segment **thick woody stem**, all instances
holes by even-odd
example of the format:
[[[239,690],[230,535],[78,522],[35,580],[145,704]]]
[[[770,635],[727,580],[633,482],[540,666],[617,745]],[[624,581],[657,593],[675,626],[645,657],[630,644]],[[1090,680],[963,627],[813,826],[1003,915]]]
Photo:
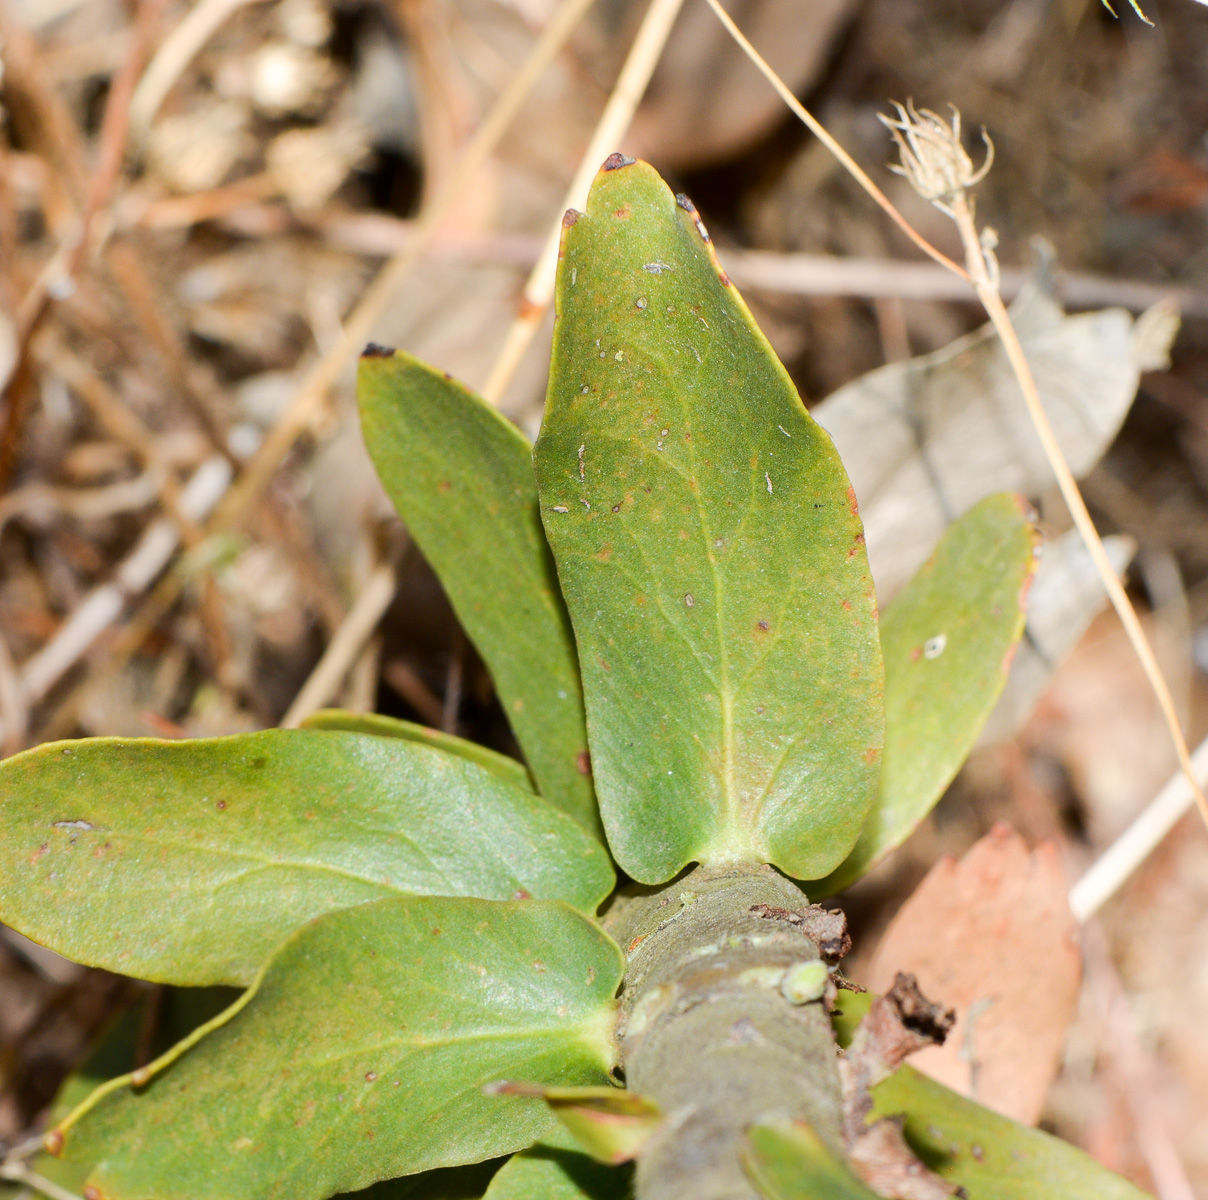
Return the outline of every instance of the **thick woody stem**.
[[[621,901],[607,923],[629,958],[622,1001],[621,1042],[627,1087],[656,1101],[667,1118],[637,1163],[637,1196],[643,1200],[754,1200],[756,1193],[741,1170],[739,1152],[744,1131],[753,1123],[771,1119],[804,1119],[837,1154],[843,1154],[842,1105],[835,1044],[824,1001],[835,993],[824,956],[833,960],[848,947],[842,916],[811,906],[800,889],[768,867],[738,864],[698,869],[650,894]]]

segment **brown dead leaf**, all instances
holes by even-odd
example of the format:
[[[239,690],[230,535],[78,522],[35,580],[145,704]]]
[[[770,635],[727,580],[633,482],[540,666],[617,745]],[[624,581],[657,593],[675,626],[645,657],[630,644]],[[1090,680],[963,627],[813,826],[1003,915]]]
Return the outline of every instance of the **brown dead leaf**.
[[[875,954],[867,983],[875,992],[889,989],[898,971],[913,972],[926,994],[957,1010],[957,1022],[945,1045],[923,1049],[912,1061],[917,1068],[958,1091],[1014,1119],[1035,1125],[1058,1067],[1066,1029],[1074,1014],[1081,975],[1076,923],[1067,905],[1067,887],[1054,845],[1046,842],[1030,853],[1022,839],[1006,823],[999,823],[958,862],[947,856],[934,867],[891,922]]]

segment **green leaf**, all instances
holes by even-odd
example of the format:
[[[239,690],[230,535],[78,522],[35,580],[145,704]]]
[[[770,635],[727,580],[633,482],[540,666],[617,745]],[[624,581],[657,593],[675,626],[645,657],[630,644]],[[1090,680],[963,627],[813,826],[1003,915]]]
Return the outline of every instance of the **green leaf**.
[[[1005,686],[1010,664],[1024,627],[1026,597],[1038,559],[1038,536],[1023,499],[1004,492],[982,500],[948,528],[932,556],[896,598],[880,623],[885,667],[885,748],[880,790],[854,850],[834,873],[810,889],[811,895],[832,895],[862,876],[902,842],[930,812],[969,753]]]
[[[961,1096],[910,1067],[906,1065],[872,1089],[874,1108],[871,1119],[905,1114],[905,1136],[917,1155],[933,1170],[978,1200],[1142,1200],[1147,1194],[1100,1165],[1081,1150],[1042,1131],[1019,1124]]]
[[[564,1130],[559,1130],[542,1139],[538,1145],[513,1156],[497,1174],[487,1191],[484,1200],[631,1200],[633,1193],[633,1171],[631,1166],[606,1166],[577,1151],[573,1138]]]
[[[381,737],[391,737],[431,746],[475,763],[514,786],[530,792],[534,790],[526,768],[514,759],[476,743],[430,727],[384,715],[360,713],[337,709],[324,709],[313,713],[302,721],[301,728],[314,730],[359,733]]]
[[[605,1083],[615,1062],[613,997],[623,971],[620,951],[595,923],[560,902],[497,902],[458,898],[411,897],[383,900],[325,915],[291,936],[266,965],[244,1006],[234,1005],[227,1021],[154,1075],[139,1093],[126,1086],[96,1096],[61,1127],[65,1156],[98,1163],[89,1180],[107,1200],[315,1200],[404,1174],[481,1161],[531,1145],[557,1124],[543,1101],[488,1097],[483,1086],[506,1076],[570,1085]]]
[[[228,1007],[238,995],[237,990],[226,988],[167,988],[155,1000],[145,993],[140,1002],[125,1009],[105,1029],[80,1067],[67,1076],[53,1099],[45,1122],[50,1127],[62,1120],[102,1084],[133,1069],[147,1019],[149,1004],[157,1006],[151,1050],[153,1054],[165,1050]],[[82,1193],[92,1163],[66,1162],[41,1150],[28,1164],[38,1174],[78,1195]]]
[[[544,1100],[572,1138],[575,1146],[598,1161],[610,1165],[618,1165],[636,1158],[664,1120],[657,1104],[644,1096],[620,1087],[548,1087],[526,1083],[502,1082],[493,1089],[494,1094],[537,1097]]]
[[[651,167],[631,162],[597,176],[585,213],[565,229],[559,267],[553,361],[544,423],[535,454],[543,517],[576,633],[587,702],[593,769],[611,849],[625,870],[644,884],[666,881],[690,861],[769,861],[798,878],[819,877],[837,866],[853,846],[877,787],[882,743],[881,668],[873,592],[854,495],[828,436],[813,422],[738,293],[720,273],[694,210],[679,205]]]
[[[876,997],[870,992],[854,992],[847,990],[841,990],[838,995],[830,1016],[837,1044],[845,1051],[850,1044],[856,1029],[867,1014]]]
[[[581,687],[573,638],[540,522],[530,448],[524,436],[494,409],[452,379],[401,351],[389,356],[362,357],[357,388],[365,440],[385,489],[442,584],[459,619],[489,669],[508,718],[542,795],[598,835],[599,821],[590,774]]]
[[[246,983],[285,934],[319,913],[398,893],[563,899],[589,912],[611,891],[613,873],[604,848],[553,806],[458,757],[404,740],[299,730],[265,732],[199,741],[104,739],[46,745],[0,762],[0,919],[75,961],[174,984]]]
[[[806,1122],[784,1122],[754,1125],[748,1132],[743,1159],[744,1170],[759,1193],[768,1200],[877,1200],[877,1195],[855,1176],[844,1163],[833,1154]]]

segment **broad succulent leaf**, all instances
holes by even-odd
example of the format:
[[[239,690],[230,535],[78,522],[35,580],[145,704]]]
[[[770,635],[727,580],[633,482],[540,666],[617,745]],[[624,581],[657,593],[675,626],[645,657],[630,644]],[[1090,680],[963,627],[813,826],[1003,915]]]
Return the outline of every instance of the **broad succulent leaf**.
[[[633,1171],[631,1166],[605,1166],[579,1151],[571,1135],[565,1130],[557,1130],[538,1144],[512,1157],[496,1175],[486,1192],[484,1200],[631,1200],[633,1193]]]
[[[749,1178],[764,1200],[877,1200],[877,1195],[855,1176],[850,1170],[821,1140],[810,1126],[803,1122],[785,1122],[755,1125],[750,1129],[743,1164]]]
[[[191,742],[113,739],[48,744],[0,763],[0,918],[26,935],[77,961],[148,979],[178,984],[247,983],[285,934],[322,912],[401,893],[561,899],[592,913],[611,889],[614,876],[605,849],[553,805],[462,758],[417,743],[356,734],[294,730],[264,732]]]
[[[328,731],[358,733],[374,736],[397,738],[434,747],[477,764],[508,783],[527,791],[534,790],[528,773],[523,764],[512,758],[479,744],[443,731],[390,716],[337,709],[322,709],[302,720],[301,728]]]
[[[596,834],[600,827],[590,774],[582,695],[574,643],[539,517],[529,444],[522,434],[488,404],[443,373],[400,351],[363,356],[357,380],[364,438],[384,486],[420,549],[439,577],[459,619],[491,673],[506,714],[542,795]]]
[[[915,1152],[934,1171],[978,1200],[1148,1200],[1147,1194],[1128,1181],[1103,1167],[1078,1148],[1045,1132],[1017,1123],[962,1096],[908,1066],[903,1066],[873,1089],[874,1107],[872,1118],[905,1115],[905,1136]]]
[[[875,793],[882,749],[881,666],[873,591],[853,492],[829,438],[812,419],[743,302],[720,270],[695,210],[676,200],[651,167],[616,157],[594,182],[586,213],[567,220],[559,265],[553,359],[544,423],[535,454],[542,516],[575,630],[586,696],[593,768],[610,846],[623,868],[642,883],[662,883],[691,861],[768,861],[797,877],[816,878],[835,868],[851,849]]]
[[[810,889],[811,894],[828,895],[853,883],[905,840],[929,813],[973,747],[1006,684],[1011,662],[1023,632],[1027,593],[1038,562],[1038,536],[1024,500],[1002,492],[981,501],[948,528],[930,559],[894,600],[879,625],[885,666],[885,753],[879,792],[853,851],[833,874]]]
[[[137,1090],[126,1086],[98,1094],[56,1129],[65,1157],[95,1163],[89,1183],[104,1200],[316,1200],[405,1174],[476,1162],[530,1146],[557,1125],[543,1100],[487,1096],[484,1086],[503,1077],[574,1086],[605,1083],[614,1063],[615,996],[623,968],[619,950],[595,923],[561,902],[411,897],[382,900],[327,914],[292,935],[267,963],[248,998],[236,1004],[225,1021]]]
[[[1149,1200],[1146,1193],[1102,1166],[1070,1143],[1007,1118],[957,1093],[905,1064],[871,1090],[875,1104],[869,1119],[903,1117],[907,1141],[928,1167],[978,1200]],[[845,1049],[873,1003],[873,995],[843,992],[831,1017],[838,1044]]]

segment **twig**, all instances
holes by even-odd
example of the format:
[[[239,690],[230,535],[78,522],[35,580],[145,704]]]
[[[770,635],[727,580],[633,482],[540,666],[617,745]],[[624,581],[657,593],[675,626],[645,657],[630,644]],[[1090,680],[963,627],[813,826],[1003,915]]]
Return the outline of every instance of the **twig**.
[[[134,86],[155,26],[166,0],[141,0],[128,56],[112,81],[100,131],[97,161],[84,197],[80,220],[76,232],[63,240],[49,264],[20,302],[17,326],[17,361],[7,392],[11,400],[0,444],[0,490],[4,489],[16,459],[31,383],[26,362],[30,341],[41,322],[54,295],[71,294],[75,278],[92,243],[98,215],[107,205],[120,175],[129,125],[129,108]]]
[[[601,163],[626,133],[659,59],[684,0],[652,0],[566,194],[564,202],[523,291],[519,314],[514,320],[481,393],[489,403],[498,404],[532,340],[551,301],[555,284],[557,258],[562,230],[561,219],[565,209],[585,207],[588,189]]]
[[[281,728],[297,728],[305,718],[331,701],[394,597],[396,588],[395,568],[384,563],[369,577],[344,621],[331,640],[322,656],[280,722]]]
[[[159,518],[149,525],[134,549],[118,567],[111,581],[92,590],[80,603],[55,634],[21,669],[21,685],[26,704],[31,705],[42,699],[118,617],[134,595],[140,595],[165,567],[181,542],[176,528],[168,518]],[[226,489],[230,479],[230,467],[225,458],[217,455],[203,461],[180,494],[181,513],[193,521],[203,520]],[[0,738],[8,733],[0,726]]]
[[[134,477],[98,487],[69,488],[39,483],[27,485],[0,498],[0,532],[12,520],[24,515],[62,513],[77,519],[96,519],[141,510],[154,503],[160,494],[159,473],[145,471]]]
[[[1154,799],[1075,884],[1070,893],[1070,907],[1080,921],[1087,921],[1108,901],[1193,806],[1194,795],[1185,774],[1180,770],[1164,786]],[[1208,738],[1191,755],[1192,766],[1199,778],[1208,781]]]
[[[32,1188],[53,1200],[81,1200],[76,1194],[34,1171],[22,1162],[6,1162],[0,1165],[0,1178]]]
[[[236,12],[254,0],[201,0],[179,23],[163,42],[134,90],[129,110],[132,141],[137,150],[144,146],[159,108],[181,74],[218,29]]]
[[[998,289],[997,264],[992,255],[993,240],[984,241],[977,231],[966,189],[983,177],[992,159],[994,149],[987,139],[988,160],[975,172],[960,142],[959,114],[955,114],[950,128],[931,112],[898,107],[898,119],[883,118],[902,154],[901,169],[918,192],[955,220],[965,252],[967,269],[962,270],[927,243],[796,99],[774,71],[743,36],[716,0],[706,0],[723,24],[799,118],[820,137],[844,165],[921,248],[972,284],[997,332],[1024,397],[1032,421],[1069,510],[1147,676],[1165,718],[1188,785],[1204,822],[1208,826],[1208,802],[1197,778],[1170,691],[1135,612],[1109,560],[1042,405],[1032,372]]]
[[[104,430],[135,453],[144,468],[156,478],[160,500],[166,512],[176,525],[184,545],[193,546],[200,540],[200,528],[182,511],[180,489],[175,477],[161,462],[153,434],[144,423],[109,387],[90,365],[67,348],[61,338],[52,335],[43,339],[32,348],[42,367],[58,377],[84,401]]]
[[[0,635],[0,724],[5,732],[0,750],[5,757],[22,749],[28,726],[28,707],[21,687],[19,675],[6,641]]]
[[[730,35],[794,113],[828,149],[868,194],[910,240],[926,254],[955,275],[968,279],[967,272],[958,264],[943,254],[914,229],[896,207],[847,152],[801,103],[771,66],[742,33],[718,0],[706,0]]]
[[[382,669],[383,680],[411,706],[426,724],[433,728],[439,728],[443,717],[443,707],[440,701],[413,668],[401,659],[394,659],[385,663]]]

